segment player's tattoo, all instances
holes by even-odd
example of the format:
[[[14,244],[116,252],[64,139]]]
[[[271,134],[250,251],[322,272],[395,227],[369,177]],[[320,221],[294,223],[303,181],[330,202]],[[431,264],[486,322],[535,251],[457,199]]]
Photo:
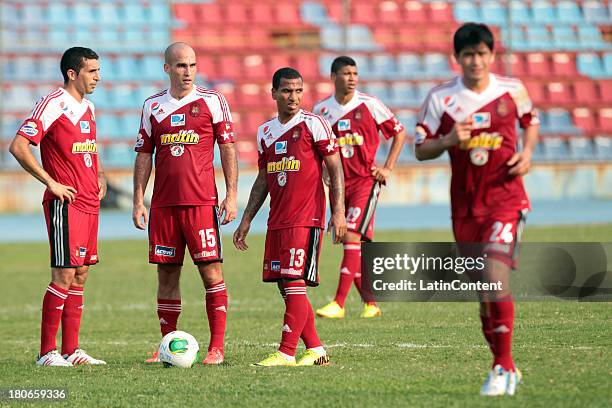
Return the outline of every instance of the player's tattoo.
[[[226,186],[226,195],[229,196],[235,197],[237,193],[237,186],[238,172],[237,157],[234,143],[219,144],[220,153],[220,157],[224,175]]]
[[[324,157],[325,164],[328,170],[330,178],[331,200],[332,211],[340,211],[343,215],[345,211],[344,206],[344,175],[339,154]]]
[[[250,221],[253,219],[265,201],[268,194],[268,189],[266,169],[262,169],[261,168],[251,190],[248,202],[243,215],[243,219]]]

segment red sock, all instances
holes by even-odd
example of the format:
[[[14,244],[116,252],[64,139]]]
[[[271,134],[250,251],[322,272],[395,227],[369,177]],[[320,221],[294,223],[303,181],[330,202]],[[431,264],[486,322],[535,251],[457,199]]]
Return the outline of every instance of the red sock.
[[[484,336],[491,351],[493,354],[493,330],[490,322],[491,320],[490,316],[491,312],[491,302],[481,302],[480,312],[481,328]]]
[[[71,286],[68,291],[68,296],[65,301],[61,319],[62,329],[62,355],[71,355],[78,348],[79,342],[79,334],[81,319],[83,308],[83,287]]]
[[[285,295],[285,302],[286,310],[284,316],[284,322],[282,332],[282,337],[279,349],[281,352],[291,356],[295,356],[297,346],[307,320],[309,312],[309,303],[306,294],[306,286],[304,282],[288,282],[282,284]]]
[[[62,316],[65,301],[68,296],[68,291],[52,283],[50,283],[47,288],[43,299],[41,329],[41,344],[40,355],[42,356],[54,349],[56,349],[56,338],[58,329]]]
[[[340,275],[335,300],[341,307],[343,307],[356,273],[360,272],[361,254],[361,243],[344,243],[344,253],[341,265]]]
[[[181,304],[181,299],[165,299],[157,298],[157,311],[162,337],[171,332],[177,330],[177,322],[182,309]]]
[[[304,343],[307,349],[318,347],[322,345],[320,340],[316,329],[315,322],[314,312],[310,302],[307,297],[306,300],[308,303],[308,313],[305,325],[300,336]]]
[[[362,276],[360,272],[358,272],[357,274],[356,272],[354,279],[354,283],[357,289],[360,294],[362,301],[369,305],[377,305],[376,301],[371,300],[373,301],[367,300],[373,298],[366,291],[362,289],[362,282],[361,278]]]
[[[514,370],[515,368],[512,356],[512,340],[514,317],[514,303],[510,296],[501,301],[491,302],[491,316],[490,325],[492,329],[493,350],[494,358],[493,366],[499,364],[506,370]]]
[[[227,290],[224,281],[221,281],[206,289],[206,308],[211,336],[208,350],[210,351],[213,347],[222,350],[224,349],[224,336],[226,327],[226,323],[228,300]]]

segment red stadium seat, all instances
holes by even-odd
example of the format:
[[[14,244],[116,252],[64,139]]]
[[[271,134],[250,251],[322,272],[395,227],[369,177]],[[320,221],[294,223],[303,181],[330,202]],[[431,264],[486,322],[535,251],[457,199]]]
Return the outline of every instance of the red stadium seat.
[[[300,54],[299,58],[296,59],[295,68],[300,72],[303,77],[305,81],[314,81],[320,79],[319,68],[319,61],[318,54],[312,53],[314,54]]]
[[[268,74],[269,70],[263,55],[258,54],[246,55],[242,60],[244,76],[245,78],[253,80],[263,80],[267,79]]]
[[[381,1],[378,5],[378,21],[380,25],[398,24],[403,22],[402,9],[401,4],[395,1],[388,0],[386,1]]]
[[[238,1],[234,1],[225,3],[223,8],[224,14],[223,20],[228,23],[233,24],[248,24],[251,22],[247,13],[247,9],[246,4]]]
[[[251,16],[251,22],[257,24],[267,24],[275,22],[276,17],[271,3],[259,2],[255,4],[251,4],[251,10],[250,8]]]
[[[189,28],[186,29],[183,28],[179,29],[173,29],[172,33],[172,37],[174,41],[181,41],[196,46],[198,45],[194,43],[194,37],[195,33]]]
[[[203,53],[202,55],[198,55],[197,58],[198,73],[204,76],[210,80],[214,80],[214,79],[218,78],[218,73],[216,60],[212,56],[207,53]]]
[[[527,73],[525,60],[523,55],[515,53],[514,54],[502,55],[502,61],[501,66],[505,67],[509,65],[511,70],[510,72],[511,76],[516,76],[521,77],[526,75]]]
[[[578,103],[583,104],[592,104],[597,102],[599,98],[597,92],[596,83],[590,80],[575,80],[573,83],[574,96],[574,100]]]
[[[187,4],[173,4],[172,7],[173,14],[175,19],[189,25],[197,23],[199,19],[197,6],[194,4],[185,3]]]
[[[243,77],[242,62],[242,57],[234,55],[224,54],[218,55],[218,67],[219,77],[224,79],[228,79],[235,80]]]
[[[440,52],[448,51],[449,46],[452,42],[452,35],[448,28],[443,26],[428,26],[422,30],[422,41],[424,45],[428,51],[442,51]]]
[[[250,40],[246,36],[246,32],[244,27],[234,26],[225,27],[222,31],[223,37],[221,38],[221,42],[224,48],[231,49],[241,49],[252,45]]]
[[[598,81],[601,98],[602,102],[607,103],[612,103],[612,80],[601,80],[599,81]]]
[[[407,51],[419,51],[423,49],[423,45],[422,30],[420,28],[404,26],[401,26],[398,31],[398,45]]]
[[[246,83],[241,85],[239,90],[240,96],[240,105],[244,107],[258,107],[260,106],[264,96],[261,85],[254,83]]]
[[[551,82],[547,84],[547,88],[549,99],[549,101],[555,104],[568,104],[572,102],[572,97],[570,93],[569,87],[561,82]]]
[[[540,82],[531,80],[525,80],[524,83],[525,87],[526,87],[530,97],[534,104],[538,105],[546,102],[546,98],[544,90]]]
[[[555,53],[552,57],[552,71],[555,76],[572,77],[577,75],[575,60],[569,54],[563,53]]]
[[[218,28],[214,27],[201,26],[197,28],[192,28],[193,35],[193,39],[191,44],[195,47],[210,50],[215,50],[222,49],[223,45],[222,41],[221,32]]]
[[[292,64],[291,57],[289,54],[281,53],[274,53],[269,56],[270,60],[269,63],[270,71],[269,75],[271,81],[271,75],[277,70],[284,67],[291,66]]]
[[[428,22],[428,19],[425,7],[421,2],[412,0],[408,0],[410,1],[406,1],[404,5],[403,20],[412,24],[417,23],[424,23]]]
[[[608,133],[612,132],[612,108],[604,108],[599,110],[599,130]]]
[[[398,43],[397,42],[396,29],[386,26],[376,26],[372,29],[375,42],[382,45],[387,48],[393,48],[397,47]]]
[[[270,32],[268,29],[257,26],[247,26],[245,34],[247,41],[247,45],[250,44],[249,48],[270,48],[275,47],[270,36]]]
[[[370,24],[374,24],[378,20],[376,14],[376,8],[374,4],[370,1],[366,0],[362,0],[358,1],[351,1],[351,23]]]
[[[331,20],[337,23],[341,23],[343,20],[343,6],[342,2],[334,1],[330,2],[327,2],[326,6],[328,14]]]
[[[576,127],[585,131],[586,132],[591,132],[595,130],[597,126],[595,118],[591,110],[587,108],[582,107],[580,108],[575,108],[573,111],[573,121]]]
[[[280,2],[275,5],[276,15],[276,19],[277,23],[291,25],[301,23],[300,11],[298,5],[294,3]]]
[[[218,3],[207,3],[203,4],[199,4],[197,7],[199,14],[197,24],[207,23],[219,24],[224,22],[220,4]]]
[[[550,77],[550,69],[549,62],[547,58],[544,54],[540,53],[531,53],[527,55],[527,69],[530,76],[541,77]]]
[[[454,18],[453,14],[452,7],[449,3],[445,2],[433,2],[429,4],[429,21],[436,23],[449,23],[454,22]]]

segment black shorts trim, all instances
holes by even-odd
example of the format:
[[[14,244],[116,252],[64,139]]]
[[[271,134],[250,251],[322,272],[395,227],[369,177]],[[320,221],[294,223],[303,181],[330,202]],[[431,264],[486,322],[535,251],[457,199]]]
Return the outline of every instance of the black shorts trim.
[[[69,224],[68,209],[69,203],[65,202],[63,203],[58,200],[51,200],[48,202],[49,208],[49,232],[51,252],[51,267],[58,268],[75,268],[78,266],[72,266],[70,257]]]
[[[364,238],[366,236],[368,228],[373,216],[374,216],[379,194],[381,189],[381,184],[379,181],[375,181],[370,192],[366,205],[364,209],[364,215],[357,230]]]
[[[319,250],[322,230],[320,228],[312,227],[310,228],[309,241],[304,268],[304,280],[307,282],[308,286],[318,286],[318,272]]]

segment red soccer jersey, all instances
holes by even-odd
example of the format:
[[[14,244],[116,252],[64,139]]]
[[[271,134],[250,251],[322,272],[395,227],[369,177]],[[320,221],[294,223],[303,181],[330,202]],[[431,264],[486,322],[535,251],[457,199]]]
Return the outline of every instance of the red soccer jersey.
[[[333,95],[315,105],[314,111],[328,120],[337,139],[341,154],[346,185],[364,178],[371,178],[371,170],[375,163],[375,158],[379,143],[379,130],[387,140],[405,129],[389,109],[377,98],[355,91],[353,98],[345,105],[339,104]]]
[[[268,226],[269,230],[293,227],[325,227],[325,194],[322,182],[322,156],[331,155],[338,151],[336,140],[328,123],[320,116],[301,110],[287,123],[281,124],[278,118],[271,119],[258,128],[257,143],[259,154],[258,164],[260,169],[266,169],[268,186],[271,199]]]
[[[180,100],[173,98],[168,90],[152,96],[144,102],[140,129],[135,148],[136,152],[155,153],[155,180],[151,208],[181,205],[216,205],[218,201],[213,164],[215,142],[222,144],[234,142],[232,119],[227,102],[221,93],[195,86],[191,92]]]
[[[524,86],[519,80],[498,76],[491,74],[489,87],[483,92],[478,94],[466,88],[459,77],[432,89],[420,111],[416,129],[415,144],[419,145],[429,138],[438,138],[449,133],[455,123],[471,118],[474,127],[469,142],[449,149],[452,170],[451,193],[452,214],[453,218],[481,216],[495,212],[511,212],[529,208],[529,202],[521,178],[508,175],[510,167],[506,163],[517,150],[517,140],[516,123],[517,119],[522,128],[540,123]]]
[[[98,182],[98,153],[96,141],[96,131],[94,105],[88,100],[84,98],[79,102],[61,87],[55,91],[40,99],[31,113],[16,133],[26,138],[34,145],[40,145],[42,164],[45,171],[56,181],[62,184],[73,187],[77,190],[76,199],[71,205],[75,208],[87,213],[95,214],[99,212],[100,202],[98,198],[99,189]],[[57,198],[53,194],[46,190],[42,201],[47,201]]]

